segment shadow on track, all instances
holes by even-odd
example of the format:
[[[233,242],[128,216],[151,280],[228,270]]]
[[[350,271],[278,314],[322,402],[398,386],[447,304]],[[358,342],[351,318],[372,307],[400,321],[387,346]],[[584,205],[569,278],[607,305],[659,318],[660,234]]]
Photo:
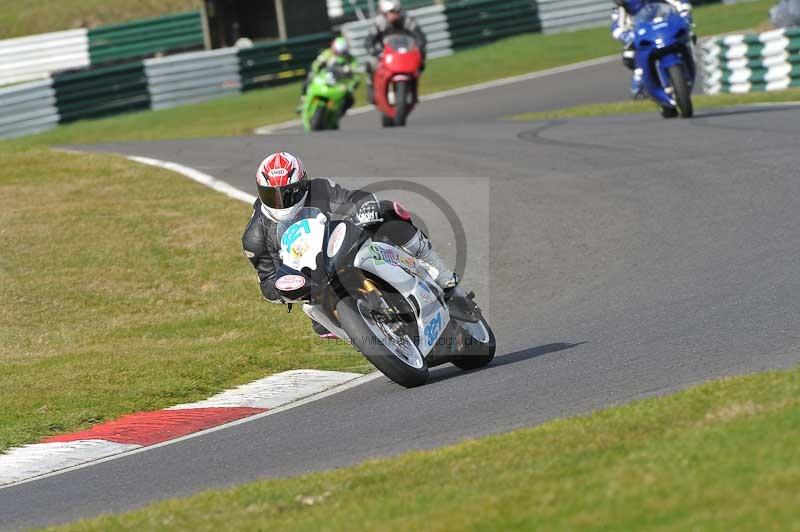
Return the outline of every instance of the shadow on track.
[[[447,366],[432,373],[430,378],[428,384],[439,382],[463,375],[483,371],[489,371],[495,368],[526,361],[535,358],[552,353],[570,349],[588,343],[588,342],[571,343],[559,342],[525,349],[504,355],[499,356],[487,367],[471,371],[464,371],[453,366]]]

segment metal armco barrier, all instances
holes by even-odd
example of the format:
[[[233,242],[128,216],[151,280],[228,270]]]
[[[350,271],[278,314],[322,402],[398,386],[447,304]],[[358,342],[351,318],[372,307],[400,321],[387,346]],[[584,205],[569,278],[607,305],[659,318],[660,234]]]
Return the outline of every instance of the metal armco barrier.
[[[41,132],[54,127],[59,122],[59,116],[56,106],[55,92],[50,79],[26,83],[0,89],[0,138],[16,137]]]
[[[309,66],[321,50],[329,46],[333,37],[331,33],[325,32],[291,39],[274,43],[258,44],[251,48],[240,49],[238,53],[241,67],[242,89],[247,90],[290,82],[304,77]]]
[[[196,11],[187,13],[133,21],[121,24],[100,26],[91,30],[79,29],[42,34],[0,41],[0,85],[45,78],[57,72],[111,63],[134,61],[150,56],[202,48],[203,36],[200,13]]]
[[[151,56],[160,53],[170,53],[203,48],[203,34],[201,18],[199,11],[139,20],[120,24],[101,26],[88,31],[90,59],[92,65],[133,60]]]
[[[572,30],[610,24],[610,15],[613,5],[606,0],[537,0],[543,33],[550,33],[565,30]]]
[[[184,54],[163,58],[148,59],[144,61],[144,71],[147,78],[151,104],[151,108],[155,110],[208,100],[223,96],[240,93],[242,87],[240,73],[238,50],[233,47],[219,50]]]
[[[704,76],[704,92],[711,94],[722,92],[738,93],[779,90],[800,86],[800,28],[775,30],[759,34],[733,35],[711,39],[703,44],[704,58],[703,64]]]
[[[522,33],[537,32],[541,31],[541,24],[538,14],[537,2],[533,0],[511,0],[500,2],[496,0],[462,0],[446,4],[445,12],[454,49],[477,46],[510,36]]]
[[[53,76],[53,86],[56,92],[56,100],[61,123],[87,118],[95,118],[134,110],[149,109],[150,105],[147,80],[142,62],[117,66],[105,67],[85,71],[61,73]]]
[[[52,72],[57,70],[86,67],[90,65],[87,31],[83,29],[74,30],[37,35],[0,41],[0,85],[45,78]]]

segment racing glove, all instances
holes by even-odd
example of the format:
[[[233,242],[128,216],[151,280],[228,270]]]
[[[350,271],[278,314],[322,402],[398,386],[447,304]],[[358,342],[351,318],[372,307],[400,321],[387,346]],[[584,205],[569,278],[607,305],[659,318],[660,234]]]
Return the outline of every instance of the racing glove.
[[[635,38],[634,32],[632,31],[627,31],[622,34],[620,39],[623,43],[626,48],[628,48],[632,46],[634,42]]]
[[[354,217],[354,222],[361,227],[373,225],[384,221],[380,216],[380,207],[378,201],[367,201],[359,207]]]

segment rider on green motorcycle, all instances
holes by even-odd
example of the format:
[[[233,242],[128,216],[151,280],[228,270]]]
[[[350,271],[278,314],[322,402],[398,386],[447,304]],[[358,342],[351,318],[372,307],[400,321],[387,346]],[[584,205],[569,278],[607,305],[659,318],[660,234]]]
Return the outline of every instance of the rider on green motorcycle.
[[[337,37],[332,43],[330,47],[322,51],[313,62],[310,68],[302,87],[301,98],[296,110],[298,113],[302,112],[305,102],[306,95],[310,82],[320,71],[337,65],[345,69],[349,69],[353,75],[361,71],[361,67],[358,61],[350,52],[348,41],[343,37]],[[343,108],[342,115],[354,104],[354,97],[352,93],[349,93]]]

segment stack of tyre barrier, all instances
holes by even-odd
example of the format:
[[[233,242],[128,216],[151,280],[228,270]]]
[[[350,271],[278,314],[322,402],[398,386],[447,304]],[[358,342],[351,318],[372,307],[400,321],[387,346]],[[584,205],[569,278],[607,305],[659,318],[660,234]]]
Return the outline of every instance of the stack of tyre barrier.
[[[722,92],[737,93],[780,90],[800,86],[800,28],[775,30],[759,34],[733,35],[711,39],[703,44],[704,92],[711,94]]]

